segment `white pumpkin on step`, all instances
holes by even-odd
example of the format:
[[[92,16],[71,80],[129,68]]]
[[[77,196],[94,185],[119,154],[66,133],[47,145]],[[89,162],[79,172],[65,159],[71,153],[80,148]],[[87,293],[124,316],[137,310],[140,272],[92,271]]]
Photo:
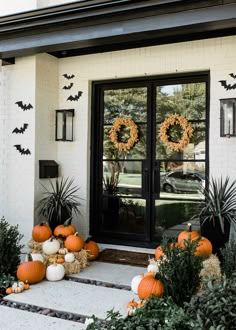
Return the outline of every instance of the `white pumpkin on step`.
[[[48,266],[46,270],[46,277],[48,281],[57,281],[62,280],[65,274],[65,270],[64,266],[60,264],[55,263],[53,264]]]
[[[73,253],[67,253],[64,258],[66,260],[64,261],[70,263],[73,262],[75,259],[75,257]]]
[[[60,247],[60,245],[59,241],[54,238],[50,238],[52,239],[47,240],[44,242],[43,243],[42,248],[44,253],[48,255],[56,254],[58,251]]]
[[[140,283],[144,276],[143,274],[139,275],[134,276],[131,282],[131,289],[136,295],[138,292],[138,287]]]

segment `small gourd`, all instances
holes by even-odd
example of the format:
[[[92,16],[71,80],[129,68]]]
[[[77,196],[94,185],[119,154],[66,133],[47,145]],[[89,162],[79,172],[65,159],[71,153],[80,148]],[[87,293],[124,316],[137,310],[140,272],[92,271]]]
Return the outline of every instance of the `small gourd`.
[[[58,251],[60,247],[60,245],[59,241],[52,237],[51,239],[45,241],[42,245],[43,252],[48,255],[56,254]]]
[[[67,253],[65,256],[65,262],[72,263],[75,259],[75,257],[73,253]]]
[[[53,264],[48,266],[46,272],[46,277],[48,281],[57,281],[62,280],[65,274],[65,270],[64,266],[60,264],[55,263]]]
[[[6,294],[10,294],[13,293],[12,289],[13,288],[9,287],[5,290]]]
[[[24,291],[24,284],[23,282],[19,281],[21,282],[14,282],[11,288],[13,293],[20,293]],[[23,285],[21,284],[23,283]]]
[[[57,263],[60,264],[65,262],[64,258],[62,257],[58,257],[56,260]]]
[[[65,255],[68,253],[68,249],[66,248],[61,248],[58,250],[58,254]]]

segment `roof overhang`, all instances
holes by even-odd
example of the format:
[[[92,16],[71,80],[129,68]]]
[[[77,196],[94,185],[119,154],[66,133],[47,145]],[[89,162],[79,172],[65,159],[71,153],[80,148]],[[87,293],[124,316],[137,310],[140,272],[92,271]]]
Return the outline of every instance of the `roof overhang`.
[[[79,2],[36,10],[2,17],[0,19],[0,58],[5,59],[20,56],[30,55],[45,52],[50,53],[58,57],[62,57],[107,51],[154,45],[222,36],[234,35],[236,31],[236,0],[213,0],[209,1],[193,0],[143,0],[117,0],[111,1],[85,0]]]

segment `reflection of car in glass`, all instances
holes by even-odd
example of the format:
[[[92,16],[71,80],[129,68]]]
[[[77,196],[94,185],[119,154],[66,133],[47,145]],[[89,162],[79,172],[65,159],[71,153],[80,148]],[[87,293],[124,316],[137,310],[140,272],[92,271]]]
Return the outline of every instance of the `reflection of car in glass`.
[[[178,170],[170,172],[163,176],[161,176],[161,190],[169,193],[178,192],[192,192],[190,193],[199,192],[203,186],[204,188],[205,186],[205,178],[204,174],[199,172],[189,171],[187,171]]]

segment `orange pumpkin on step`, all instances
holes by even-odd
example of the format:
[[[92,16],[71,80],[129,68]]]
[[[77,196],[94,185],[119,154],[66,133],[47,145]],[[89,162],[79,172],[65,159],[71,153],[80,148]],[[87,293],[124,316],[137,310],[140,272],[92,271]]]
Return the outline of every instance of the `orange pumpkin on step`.
[[[32,284],[40,282],[45,276],[46,272],[46,268],[44,264],[40,261],[33,261],[31,256],[29,253],[28,258],[29,261],[24,262],[18,266],[17,273],[17,278],[21,281],[26,282],[27,280],[27,283]]]
[[[210,241],[207,238],[203,237],[199,240],[199,241],[196,249],[194,254],[198,256],[203,256],[201,257],[208,258],[212,253],[212,245]]]
[[[33,228],[32,233],[32,237],[34,241],[39,242],[43,242],[47,240],[51,237],[52,233],[52,231],[48,224],[41,222],[43,223],[38,224]]]
[[[89,257],[88,255],[88,259],[92,261],[93,260],[94,260],[98,257],[99,253],[99,248],[97,243],[89,238],[85,241],[84,249],[88,251]]]
[[[81,250],[84,246],[85,243],[83,238],[76,232],[74,235],[69,235],[66,239],[64,243],[65,247],[70,251],[73,252],[77,252]]]
[[[162,297],[164,293],[164,286],[162,282],[151,275],[147,275],[149,276],[145,276],[141,281],[138,287],[138,295],[141,300],[144,300],[152,297],[152,295],[156,295],[158,297]]]
[[[192,240],[195,239],[200,236],[198,232],[196,231],[192,231],[192,226],[189,222],[188,227],[188,229],[184,231],[181,232],[178,236],[178,244],[182,245],[184,241],[184,240],[188,240],[188,239]]]
[[[155,249],[155,256],[158,261],[161,257],[165,256],[164,255],[164,251],[163,253],[162,248],[163,247],[159,246]]]
[[[59,236],[63,237],[64,238],[69,237],[67,236],[72,235],[76,233],[76,229],[74,225],[71,224],[71,219],[68,220],[64,222],[64,224],[59,225],[55,228],[54,232],[54,236],[58,237]]]

